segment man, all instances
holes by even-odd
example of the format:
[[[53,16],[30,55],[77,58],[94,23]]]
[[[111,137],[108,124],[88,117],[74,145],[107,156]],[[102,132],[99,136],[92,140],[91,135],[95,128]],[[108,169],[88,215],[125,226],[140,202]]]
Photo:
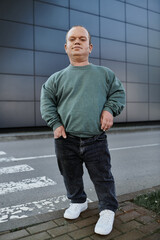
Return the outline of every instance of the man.
[[[125,94],[124,89],[121,83],[115,76],[111,70],[105,67],[90,64],[88,59],[93,47],[91,41],[91,37],[87,29],[81,26],[74,26],[68,32],[66,36],[65,50],[70,60],[70,65],[66,68],[53,74],[42,87],[41,98],[41,111],[42,117],[54,131],[55,144],[55,148],[58,164],[60,171],[63,176],[67,192],[67,196],[71,201],[70,207],[64,212],[64,217],[68,219],[73,219],[78,218],[81,212],[86,210],[88,205],[87,201],[87,197],[83,187],[83,164],[84,162],[95,188],[99,202],[100,217],[95,227],[95,233],[105,235],[109,234],[112,230],[115,215],[118,205],[116,198],[114,179],[111,172],[110,154],[108,149],[105,131],[109,129],[113,124],[113,116],[120,114],[125,104]]]

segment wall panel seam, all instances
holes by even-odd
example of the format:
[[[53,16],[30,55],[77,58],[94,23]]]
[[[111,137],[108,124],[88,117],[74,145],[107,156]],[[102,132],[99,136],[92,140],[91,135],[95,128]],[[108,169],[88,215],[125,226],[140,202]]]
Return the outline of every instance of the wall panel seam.
[[[34,124],[36,127],[36,101],[35,103],[36,97],[36,90],[35,75],[35,71],[36,73],[35,68],[35,0],[33,0],[33,66],[34,80]]]

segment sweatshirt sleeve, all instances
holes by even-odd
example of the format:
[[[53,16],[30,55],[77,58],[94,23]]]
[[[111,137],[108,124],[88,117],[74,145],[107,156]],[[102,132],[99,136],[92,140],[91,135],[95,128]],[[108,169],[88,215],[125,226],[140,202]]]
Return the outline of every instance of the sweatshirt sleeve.
[[[52,79],[50,77],[42,86],[41,92],[40,103],[40,108],[42,119],[44,119],[46,121],[47,125],[53,129],[53,131],[57,128],[62,125],[59,114],[58,115],[57,108],[57,103],[56,98],[55,91],[54,87],[52,83]]]
[[[125,105],[126,99],[125,91],[123,86],[119,79],[117,78],[113,72],[111,73],[113,74],[109,74],[109,80],[110,84],[109,91],[107,96],[107,100],[104,106],[104,108],[103,110],[109,111],[114,117],[120,114],[123,109]]]

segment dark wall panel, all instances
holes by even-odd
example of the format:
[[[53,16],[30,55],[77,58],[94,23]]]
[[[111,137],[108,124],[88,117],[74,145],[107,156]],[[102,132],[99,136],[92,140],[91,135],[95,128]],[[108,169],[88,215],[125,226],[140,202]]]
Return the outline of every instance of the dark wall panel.
[[[41,89],[42,85],[46,82],[44,81],[47,81],[47,77],[35,77],[35,97],[36,101],[40,101],[40,97]]]
[[[150,121],[159,120],[160,118],[160,111],[157,110],[160,109],[160,103],[149,103],[149,119]]]
[[[1,19],[10,20],[27,23],[32,24],[33,24],[33,0],[1,0],[0,3],[0,17]]]
[[[90,57],[89,62],[93,64],[98,65],[100,64],[100,62],[98,58],[91,58]]]
[[[126,19],[128,23],[131,23],[146,27],[147,27],[147,10],[140,8],[127,4],[126,5]]]
[[[67,32],[58,30],[43,28],[45,27],[35,27],[35,49],[38,50],[47,51],[52,52],[65,53],[64,47],[65,41],[65,37],[66,33]]]
[[[147,64],[148,63],[147,56],[148,58],[147,47],[140,46],[132,44],[127,44],[127,61],[132,62],[130,63],[134,63]]]
[[[65,8],[43,3],[39,2],[35,2],[35,24],[38,25],[53,28],[55,28],[67,30],[69,26],[69,10]]]
[[[145,28],[129,24],[127,24],[126,27],[126,37],[127,42],[134,43],[146,46],[147,44],[147,28]]]
[[[125,41],[125,25],[124,23],[113,20],[108,19],[104,18],[101,17],[100,19],[100,23],[101,29],[100,27],[101,37],[113,39],[123,41]]]
[[[148,9],[153,10],[151,11],[159,12],[160,14],[160,4],[159,0],[148,0]]]
[[[66,7],[70,6],[69,5],[69,0],[43,0],[43,2],[54,4]]]
[[[33,53],[32,51],[16,49],[6,48],[0,48],[0,63],[1,61],[0,68],[0,72],[3,73],[22,74],[33,74]]]
[[[97,14],[98,16],[99,12],[99,0],[92,0],[92,2],[89,0],[82,0],[80,1],[70,0],[70,8],[83,11],[90,13]]]
[[[87,28],[91,35],[98,36],[99,36],[99,20],[98,16],[90,14],[80,12],[72,10],[70,10],[70,23],[71,27],[75,25],[81,25]]]
[[[126,76],[125,71],[126,73],[125,63],[116,61],[102,60],[101,61],[101,65],[104,66],[105,66],[111,69],[122,82],[126,82]]]
[[[148,103],[127,103],[127,121],[131,122],[134,121],[134,122],[141,121],[145,121],[149,120],[148,118],[149,114],[148,107]]]
[[[148,84],[131,83],[127,83],[127,101],[130,102],[148,102]]]
[[[12,101],[34,101],[34,80],[32,76],[28,76],[10,75],[6,75],[0,74],[0,100],[7,101],[7,100]]]
[[[115,0],[101,0],[100,3],[100,15],[106,17],[119,20],[124,21],[125,21],[125,7],[124,3],[120,2],[118,2]]]
[[[100,60],[96,58],[91,58],[89,59],[90,63],[97,65],[100,65]]]
[[[160,32],[160,14],[159,13],[155,13],[150,11],[148,12],[148,16],[149,28],[151,28],[157,30],[159,30]]]
[[[100,49],[99,45],[100,43],[99,42],[99,38],[97,37],[92,37],[93,50],[92,51],[90,55],[90,57],[100,58],[99,57],[99,47]]]
[[[45,121],[41,118],[40,107],[40,102],[36,102],[36,110],[35,108],[36,114],[36,126],[46,126],[46,125]]]
[[[160,48],[160,32],[149,29],[149,46],[151,47]]]
[[[41,52],[36,52],[35,55],[35,71],[36,75],[48,76],[52,74],[57,71],[59,71],[63,68],[68,66],[69,63],[68,58],[66,55],[60,54],[49,53]]]
[[[129,3],[135,5],[139,7],[147,8],[147,0],[126,0],[126,3]]]
[[[4,46],[15,47],[20,48],[33,49],[33,26],[28,25],[19,23],[16,23],[4,21],[0,21],[0,27],[1,33],[0,42],[0,46]]]
[[[159,102],[160,104],[160,85],[155,85],[157,84],[153,85],[149,85],[149,98],[150,102]]]
[[[101,55],[102,59],[115,60],[121,61],[125,61],[125,44],[121,42],[104,39],[101,39]]]
[[[13,102],[4,101],[2,102],[0,102],[0,110],[1,114],[0,121],[0,126],[1,128],[14,127],[24,127],[35,126],[34,115],[34,102],[17,102],[11,101]]]
[[[149,70],[149,82],[151,83],[155,83],[160,84],[160,67],[151,67],[150,65]]]
[[[149,48],[149,63],[150,65],[159,66],[160,68],[160,50],[157,49]]]
[[[142,83],[146,83],[147,85],[148,81],[148,66],[136,64],[133,64],[127,63],[127,82],[133,82]]]

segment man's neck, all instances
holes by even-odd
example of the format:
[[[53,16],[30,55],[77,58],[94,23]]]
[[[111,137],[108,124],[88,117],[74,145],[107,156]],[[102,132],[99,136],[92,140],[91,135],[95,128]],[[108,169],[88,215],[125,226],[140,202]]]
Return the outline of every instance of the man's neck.
[[[85,66],[90,64],[88,60],[88,59],[85,61],[75,61],[70,59],[70,64],[73,66]]]

